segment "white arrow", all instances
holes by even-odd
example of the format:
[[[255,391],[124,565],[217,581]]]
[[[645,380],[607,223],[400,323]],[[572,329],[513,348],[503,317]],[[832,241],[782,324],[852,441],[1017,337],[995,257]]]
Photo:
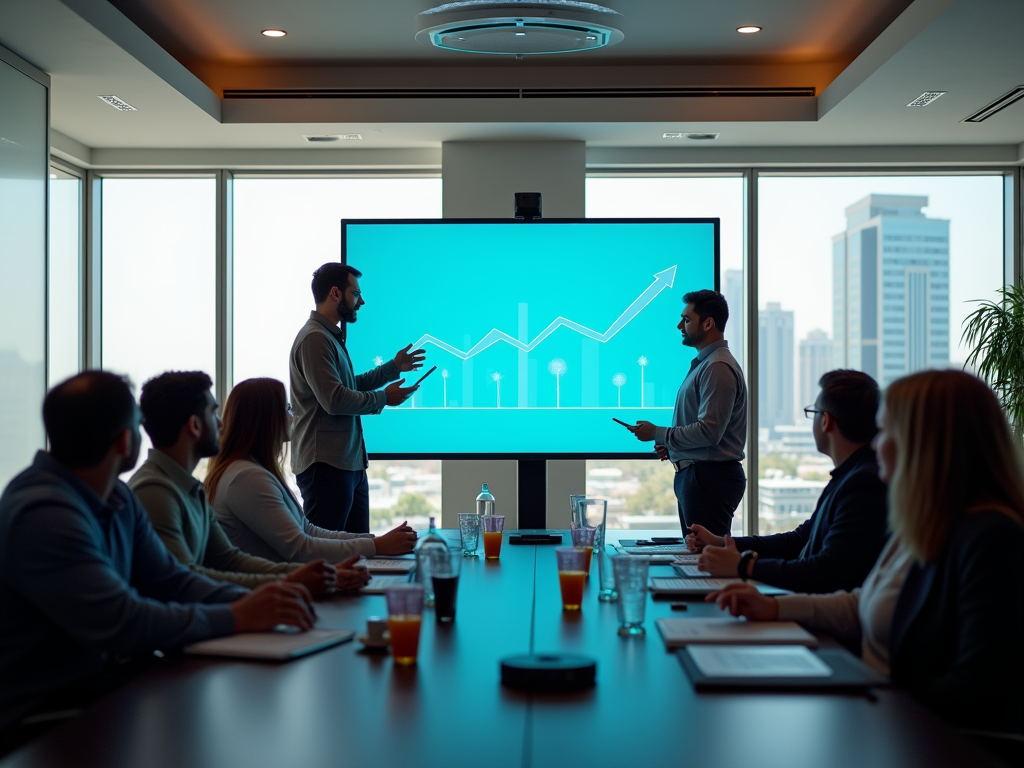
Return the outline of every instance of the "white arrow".
[[[420,348],[427,344],[432,344],[443,350],[464,360],[474,356],[498,342],[505,342],[525,352],[530,352],[560,327],[566,327],[582,335],[604,343],[608,341],[624,327],[658,295],[665,289],[673,286],[677,268],[674,266],[654,274],[655,281],[628,306],[604,333],[600,333],[561,316],[557,318],[530,342],[524,343],[501,331],[493,329],[489,332],[476,344],[467,351],[463,351],[431,335],[425,335],[415,342],[414,348]]]

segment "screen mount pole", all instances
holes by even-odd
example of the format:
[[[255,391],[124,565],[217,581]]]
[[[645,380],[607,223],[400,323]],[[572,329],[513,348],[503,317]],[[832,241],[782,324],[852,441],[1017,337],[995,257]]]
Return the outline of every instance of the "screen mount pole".
[[[546,525],[546,497],[547,463],[545,459],[519,459],[518,464],[518,504],[519,508],[518,525],[519,529],[544,529]]]

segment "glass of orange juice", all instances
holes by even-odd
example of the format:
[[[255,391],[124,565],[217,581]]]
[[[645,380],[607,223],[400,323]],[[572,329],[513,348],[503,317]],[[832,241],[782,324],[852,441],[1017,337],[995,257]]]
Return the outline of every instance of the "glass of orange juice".
[[[422,585],[410,584],[401,584],[386,588],[385,594],[387,602],[391,652],[395,663],[404,666],[416,664],[418,648],[424,600],[424,590]]]
[[[591,565],[593,552],[594,548],[595,536],[597,532],[596,528],[571,523],[571,534],[574,547],[585,550],[585,570],[588,578]]]
[[[584,584],[586,577],[586,560],[589,559],[587,549],[572,547],[561,547],[556,550],[559,580],[564,611],[577,611],[581,609]]]
[[[504,523],[505,517],[494,515],[483,515],[481,518],[481,526],[483,535],[484,545],[485,559],[499,559],[502,541]]]

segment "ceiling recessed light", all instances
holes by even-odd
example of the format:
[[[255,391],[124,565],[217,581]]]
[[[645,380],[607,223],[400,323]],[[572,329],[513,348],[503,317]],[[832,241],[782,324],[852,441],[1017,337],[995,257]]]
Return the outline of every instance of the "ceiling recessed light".
[[[278,29],[265,29],[261,31],[261,34],[267,37],[276,38],[280,38],[286,36],[286,31]]]
[[[526,33],[524,32],[517,32],[516,31],[515,36],[525,36]]]
[[[115,95],[99,95],[98,98],[119,111],[137,111],[137,108],[129,104]]]
[[[736,31],[742,34],[751,34],[759,32],[763,29],[759,26],[753,25],[745,25],[737,28]]]
[[[340,141],[358,141],[363,139],[361,134],[354,133],[352,134],[333,134],[311,135],[303,135],[303,138],[309,143],[326,143]]]
[[[683,138],[684,134],[680,132],[666,132],[662,134],[664,139],[679,139]]]
[[[905,106],[911,107],[922,107],[929,104],[946,93],[947,92],[924,92]]]

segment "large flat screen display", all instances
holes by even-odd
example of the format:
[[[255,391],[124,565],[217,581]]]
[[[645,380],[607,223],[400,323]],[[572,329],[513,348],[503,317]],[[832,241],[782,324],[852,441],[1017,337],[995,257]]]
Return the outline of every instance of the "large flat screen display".
[[[342,261],[359,269],[365,306],[348,330],[347,348],[357,373],[370,369],[409,343],[427,350],[426,368],[439,366],[407,403],[362,420],[367,447],[373,457],[612,458],[651,456],[652,444],[641,444],[612,417],[631,423],[641,419],[669,425],[677,391],[696,353],[683,345],[678,327],[685,292],[719,286],[719,219],[623,220],[586,219],[525,222],[504,220],[342,220]]]

